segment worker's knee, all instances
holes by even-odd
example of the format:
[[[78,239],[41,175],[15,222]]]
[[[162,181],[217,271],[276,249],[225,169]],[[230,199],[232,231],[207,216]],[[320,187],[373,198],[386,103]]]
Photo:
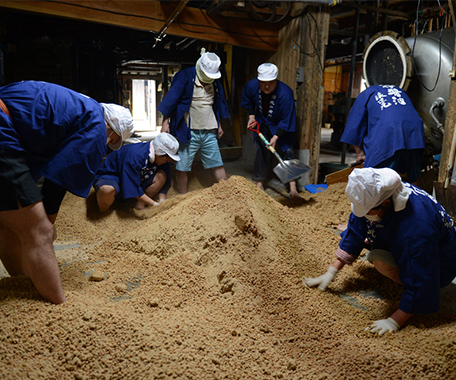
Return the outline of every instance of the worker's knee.
[[[97,198],[105,197],[110,196],[115,196],[115,189],[113,186],[109,185],[102,185],[97,191]]]
[[[49,245],[53,243],[54,237],[54,227],[47,217],[44,217],[25,230],[18,232],[18,236],[19,236],[23,245],[30,245],[34,246]]]
[[[400,284],[399,269],[397,263],[395,262],[391,252],[386,250],[380,249],[374,249],[366,255],[367,260],[373,264],[378,271],[378,272],[396,282]]]
[[[100,212],[104,212],[107,211],[114,202],[116,194],[115,188],[113,186],[107,185],[102,185],[97,191],[96,196],[97,202]]]
[[[165,173],[163,170],[159,170],[155,175],[153,183],[156,183],[157,185],[161,185],[160,188],[165,184],[167,178]]]

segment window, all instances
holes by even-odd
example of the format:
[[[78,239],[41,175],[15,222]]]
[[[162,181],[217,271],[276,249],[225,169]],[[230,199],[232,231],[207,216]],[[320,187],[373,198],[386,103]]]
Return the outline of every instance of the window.
[[[132,113],[135,125],[135,132],[147,131],[148,132],[156,132],[158,128],[157,127],[156,106],[157,108],[156,99],[156,81],[154,80],[132,79]]]

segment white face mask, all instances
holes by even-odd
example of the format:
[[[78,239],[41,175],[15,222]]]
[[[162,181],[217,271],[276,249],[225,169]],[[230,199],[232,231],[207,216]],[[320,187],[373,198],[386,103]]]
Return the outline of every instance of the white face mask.
[[[381,218],[377,215],[379,214],[375,214],[373,215],[365,215],[365,218],[373,222],[377,222],[381,220]]]
[[[114,132],[113,130],[107,138],[107,144],[109,144],[110,140],[111,137]]]

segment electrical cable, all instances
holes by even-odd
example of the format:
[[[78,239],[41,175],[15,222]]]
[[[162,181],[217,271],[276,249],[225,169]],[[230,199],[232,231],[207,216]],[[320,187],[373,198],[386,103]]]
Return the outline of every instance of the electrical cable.
[[[319,51],[314,41],[311,37],[309,39],[313,47],[313,52],[306,52],[303,48],[299,42],[297,42],[296,37],[293,33],[293,28],[292,30],[292,39],[295,44],[298,48],[300,53],[305,55],[309,57],[317,57],[318,62],[322,72],[324,72],[324,68],[321,61],[319,54],[318,56]],[[317,36],[317,40],[320,40],[318,26],[315,17],[307,12],[303,14],[308,18],[310,17],[315,23],[315,28]],[[295,32],[303,28],[302,22],[304,17],[300,17],[298,20],[298,27],[300,24],[300,28],[294,27]],[[311,22],[307,23],[309,31],[308,35],[311,36],[312,29]]]

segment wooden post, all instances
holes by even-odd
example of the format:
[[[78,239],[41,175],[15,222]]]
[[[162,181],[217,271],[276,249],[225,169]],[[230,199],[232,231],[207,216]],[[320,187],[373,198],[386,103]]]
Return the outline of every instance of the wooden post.
[[[299,149],[309,150],[309,164],[314,170],[310,173],[309,180],[310,183],[316,184],[318,179],[319,158],[320,152],[321,131],[324,97],[324,87],[323,83],[324,73],[325,48],[328,42],[329,28],[329,6],[308,6],[303,16],[300,24],[301,30],[300,56],[299,65],[304,71],[304,83],[297,83],[297,109],[298,129]]]
[[[456,40],[455,43],[453,57],[453,64],[452,73],[450,73],[451,78],[450,89],[448,99],[448,108],[447,108],[442,146],[441,156],[439,169],[438,182],[444,183],[448,174],[447,171],[448,165],[454,164],[450,160],[449,153],[450,153],[453,136],[455,132],[456,116],[456,76],[455,72],[456,68]],[[453,171],[455,170],[453,167]]]

